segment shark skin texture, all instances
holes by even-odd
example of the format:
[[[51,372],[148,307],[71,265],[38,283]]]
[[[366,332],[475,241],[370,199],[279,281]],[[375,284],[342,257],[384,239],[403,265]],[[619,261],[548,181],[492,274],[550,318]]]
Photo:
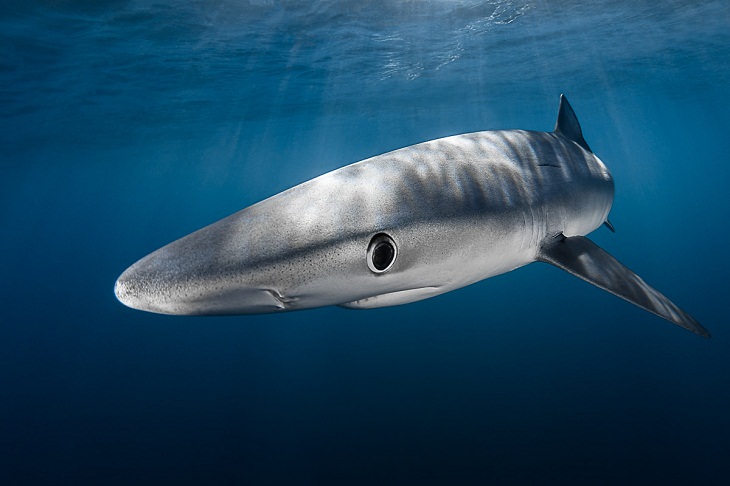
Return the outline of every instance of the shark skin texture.
[[[517,130],[482,131],[428,141],[376,156],[329,172],[248,207],[161,248],[130,266],[117,280],[114,291],[119,301],[134,309],[173,315],[217,315],[269,313],[336,305],[357,310],[410,303],[448,292],[536,261],[549,263],[705,338],[711,335],[693,318],[584,236],[604,224],[613,230],[608,218],[614,195],[614,182],[606,165],[589,149],[576,116],[566,97],[561,95],[557,122],[552,132]]]

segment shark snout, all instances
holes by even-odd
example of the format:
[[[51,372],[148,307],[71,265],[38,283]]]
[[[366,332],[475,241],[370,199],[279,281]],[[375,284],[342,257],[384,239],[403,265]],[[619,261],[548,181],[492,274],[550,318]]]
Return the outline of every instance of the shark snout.
[[[297,299],[285,297],[277,290],[273,288],[257,286],[247,278],[246,271],[227,277],[209,278],[205,267],[182,265],[178,258],[172,258],[165,252],[150,255],[136,263],[123,272],[115,282],[114,291],[118,300],[128,307],[149,312],[174,315],[203,315],[256,314],[288,309],[296,305]]]
[[[172,290],[168,284],[163,282],[156,278],[150,278],[150,274],[139,270],[139,263],[130,267],[122,273],[116,281],[114,287],[114,291],[116,296],[119,301],[128,307],[135,309],[158,313],[175,314],[174,309],[169,305],[174,298]]]
[[[114,287],[114,293],[119,301],[128,307],[140,310],[148,310],[149,306],[143,301],[145,300],[139,298],[139,293],[135,289],[134,281],[131,282],[125,271],[116,281]]]

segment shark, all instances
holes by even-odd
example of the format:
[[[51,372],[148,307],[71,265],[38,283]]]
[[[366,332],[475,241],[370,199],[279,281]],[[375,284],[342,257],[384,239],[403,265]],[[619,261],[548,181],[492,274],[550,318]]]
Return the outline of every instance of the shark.
[[[145,256],[125,270],[115,282],[115,296],[127,307],[157,313],[177,315],[220,315],[273,313],[335,305],[351,309],[369,309],[415,302],[448,292],[535,262],[546,262],[700,336],[711,337],[699,322],[585,236],[603,225],[614,231],[608,217],[614,199],[614,181],[608,169],[585,142],[576,114],[565,96],[561,94],[557,120],[553,131],[497,130],[461,134],[415,144],[339,168],[284,191],[181,238]]]

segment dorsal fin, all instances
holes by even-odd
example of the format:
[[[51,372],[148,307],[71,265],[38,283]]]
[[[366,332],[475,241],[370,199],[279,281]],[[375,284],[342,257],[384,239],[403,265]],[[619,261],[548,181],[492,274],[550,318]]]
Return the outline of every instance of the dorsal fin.
[[[559,134],[576,143],[586,150],[592,153],[592,151],[584,139],[582,133],[580,125],[573,109],[565,96],[561,93],[559,111],[557,121],[553,132]]]

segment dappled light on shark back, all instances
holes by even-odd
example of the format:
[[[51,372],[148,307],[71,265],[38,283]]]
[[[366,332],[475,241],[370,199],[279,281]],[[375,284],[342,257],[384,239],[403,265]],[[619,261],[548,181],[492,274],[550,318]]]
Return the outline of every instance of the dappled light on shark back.
[[[608,222],[614,191],[613,180],[607,168],[585,141],[575,113],[563,95],[554,132],[515,130],[477,132],[424,142],[343,167],[292,188],[167,245],[134,264],[119,277],[114,290],[119,300],[130,307],[151,312],[181,315],[248,314],[287,311],[333,305],[365,309],[408,303],[432,297],[537,261],[549,263],[703,337],[710,335],[698,322],[584,236]]]

